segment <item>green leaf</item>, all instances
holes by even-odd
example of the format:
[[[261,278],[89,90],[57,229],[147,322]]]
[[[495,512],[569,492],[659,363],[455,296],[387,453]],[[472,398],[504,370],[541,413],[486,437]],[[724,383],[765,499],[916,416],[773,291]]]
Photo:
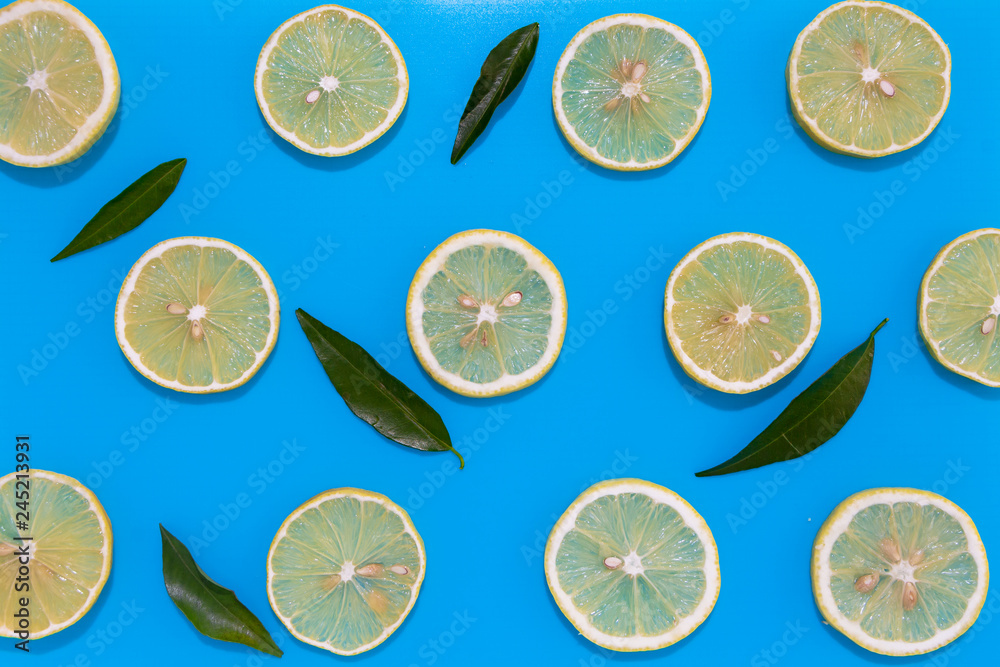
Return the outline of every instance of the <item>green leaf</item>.
[[[211,638],[242,644],[271,655],[281,657],[283,653],[260,621],[236,597],[232,591],[221,586],[208,577],[197,565],[185,545],[161,526],[163,575],[166,588],[172,600],[199,632]]]
[[[496,109],[516,87],[524,76],[535,54],[539,35],[539,23],[534,23],[516,30],[506,37],[490,52],[481,68],[481,74],[474,87],[459,124],[450,162],[456,163],[485,129]]]
[[[877,332],[887,323],[888,318],[879,324],[864,342],[839,360],[825,373],[792,401],[771,424],[736,455],[724,463],[696,474],[700,477],[721,475],[750,469],[803,456],[815,449],[837,434],[852,416],[862,401],[869,383],[874,355],[874,339]]]
[[[186,165],[186,159],[181,158],[163,163],[145,174],[105,205],[100,210],[62,251],[49,261],[54,262],[111,240],[135,228],[161,207],[174,190]]]
[[[351,411],[386,437],[400,444],[423,451],[453,451],[460,460],[460,467],[464,468],[464,460],[453,446],[447,429],[440,415],[426,402],[387,371],[361,347],[317,320],[299,308],[296,313],[300,324],[330,380]]]

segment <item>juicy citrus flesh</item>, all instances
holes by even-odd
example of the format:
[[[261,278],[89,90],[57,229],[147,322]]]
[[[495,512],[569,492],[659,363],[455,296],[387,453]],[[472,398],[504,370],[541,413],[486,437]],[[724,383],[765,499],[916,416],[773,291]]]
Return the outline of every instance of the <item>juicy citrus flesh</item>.
[[[119,83],[117,69],[103,36],[78,10],[63,2],[24,0],[0,10],[0,159],[26,166],[46,166],[70,161],[85,152],[103,132],[117,107]]]
[[[707,66],[699,47],[689,35],[678,27],[654,17],[639,15],[617,15],[602,19],[584,28],[571,42],[557,67],[554,86],[554,102],[560,126],[572,145],[586,157],[604,166],[623,169],[646,169],[662,166],[678,155],[698,130],[707,111],[711,90]]]
[[[489,230],[475,230],[448,239],[425,260],[411,287],[408,320],[418,357],[431,374],[456,390],[473,395],[497,395],[529,384],[543,375],[555,360],[565,329],[565,294],[559,273],[541,253],[516,236]]]
[[[396,46],[384,31],[370,18],[342,7],[326,5],[294,17],[280,27],[265,46],[258,63],[257,82],[258,101],[269,123],[274,130],[306,151],[330,155],[346,154],[365,146],[386,131],[398,117],[407,96],[408,80],[404,63]]]
[[[288,518],[273,542],[268,558],[268,594],[274,611],[293,634],[304,641],[339,654],[350,655],[368,650],[379,644],[398,627],[415,602],[425,571],[424,545],[405,512],[382,495],[351,489],[341,489],[326,493],[306,503]]]
[[[1000,386],[1000,338],[997,331],[997,318],[1000,313],[1000,229],[982,229],[965,234],[944,248],[929,268],[923,280],[920,298],[920,323],[922,336],[935,357],[951,370],[989,386]]]
[[[146,253],[133,268],[122,288],[116,317],[119,339],[126,354],[140,372],[160,384],[182,391],[218,391],[238,386],[258,369],[273,346],[277,330],[277,297],[270,279],[259,264],[243,250],[225,241],[190,237],[163,242]]]
[[[844,153],[872,157],[898,152],[919,143],[938,123],[949,101],[951,64],[948,48],[931,27],[909,11],[886,3],[853,1],[836,4],[825,11],[799,35],[788,64],[789,90],[795,115],[805,130],[825,147]]]
[[[546,574],[552,591],[564,613],[588,639],[608,648],[625,651],[658,649],[674,643],[693,631],[709,614],[719,592],[718,555],[711,533],[701,517],[682,499],[663,487],[639,480],[613,480],[587,489],[555,525],[546,550]]]
[[[811,348],[819,327],[819,300],[812,277],[796,255],[780,242],[758,235],[735,233],[710,239],[693,250],[674,269],[667,286],[665,321],[671,348],[689,375],[707,386],[734,393],[756,390],[772,383],[792,370]]]
[[[905,489],[880,489],[850,497],[831,515],[818,536],[813,563],[813,582],[818,604],[829,621],[860,645],[883,654],[901,655],[925,653],[953,640],[973,622],[984,600],[988,571],[984,549],[970,519],[959,507],[935,494]]]
[[[73,624],[89,610],[101,592],[110,572],[112,541],[110,525],[102,507],[93,494],[75,480],[56,474],[37,470],[31,472],[29,480],[18,480],[15,473],[0,478],[0,636],[15,637],[14,615],[20,608],[20,598],[29,597],[30,638],[34,639],[48,636]],[[21,564],[17,554],[22,545],[28,545],[30,594],[14,589]],[[25,510],[16,504],[23,501],[24,490],[28,491],[28,529],[19,531],[17,513]],[[32,537],[31,541],[20,542],[19,537]]]

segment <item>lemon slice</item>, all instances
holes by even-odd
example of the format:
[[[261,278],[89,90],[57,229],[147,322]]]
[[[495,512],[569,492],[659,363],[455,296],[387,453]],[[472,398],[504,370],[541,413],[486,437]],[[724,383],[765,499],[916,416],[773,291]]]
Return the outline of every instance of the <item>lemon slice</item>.
[[[927,653],[950,643],[973,625],[985,600],[989,576],[985,549],[973,522],[963,510],[945,498],[926,491],[898,488],[879,488],[854,494],[838,505],[817,534],[812,559],[812,583],[816,602],[826,620],[858,645],[880,654],[900,656]]]
[[[17,479],[22,473],[12,473],[0,478],[0,637],[15,637],[25,629],[17,625],[21,598],[28,597],[29,639],[37,639],[54,634],[74,624],[90,610],[99,596],[110,574],[113,542],[110,522],[101,504],[92,492],[74,479],[55,473],[35,470],[27,473],[28,479]],[[15,587],[26,575],[30,592],[19,591]],[[29,555],[27,564],[21,562],[20,550],[26,547]],[[27,527],[17,525],[24,518],[18,513],[28,513]],[[26,565],[28,572],[25,576],[20,569]]]
[[[63,164],[82,156],[105,131],[118,106],[120,91],[119,73],[109,46],[98,28],[76,8],[60,0],[20,0],[0,10],[0,159],[19,166],[42,167]]]
[[[950,98],[951,56],[945,43],[927,23],[910,11],[888,3],[853,0],[836,4],[823,11],[799,34],[788,61],[786,75],[793,114],[801,126],[817,143],[835,152],[867,158],[889,155],[915,146],[930,134],[945,112]]]
[[[711,96],[711,82],[707,63],[696,41],[681,28],[655,17],[638,14],[617,14],[600,19],[584,27],[569,43],[557,64],[553,84],[553,105],[559,126],[569,143],[585,158],[604,167],[624,171],[653,169],[669,163],[680,154],[696,134],[706,116]]]
[[[256,67],[255,88],[258,104],[267,122],[276,133],[303,151],[321,156],[338,156],[352,153],[366,146],[384,134],[398,119],[406,102],[409,83],[406,67],[399,49],[378,23],[361,13],[335,5],[323,5],[297,15],[284,22],[271,36],[261,51]]]
[[[687,374],[704,385],[728,393],[745,393],[758,390],[779,380],[796,367],[810,350],[819,332],[821,312],[818,290],[808,269],[791,249],[776,240],[756,234],[737,232],[714,237],[693,248],[674,268],[666,286],[664,320],[669,344],[676,358]]]
[[[181,237],[161,242],[142,255],[129,272],[120,291],[116,307],[116,334],[121,348],[132,365],[145,377],[162,386],[189,393],[220,392],[240,386],[257,372],[275,346],[279,325],[279,304],[275,287],[263,267],[247,252],[227,241],[198,237]]]
[[[342,655],[355,655],[378,646],[399,627],[414,605],[425,575],[426,557],[423,543],[410,518],[403,509],[381,494],[352,488],[342,488],[325,492],[304,503],[285,520],[272,542],[267,559],[267,590],[270,603],[276,615],[294,636],[311,645]]]
[[[710,529],[698,512],[676,493],[652,483],[636,479],[618,479],[598,483],[582,493],[555,524],[545,549],[545,572],[550,590],[562,612],[587,639],[605,648],[620,651],[654,650],[674,644],[694,631],[711,613],[721,588],[718,551]]]
[[[1000,341],[997,330],[997,318],[1000,313],[1000,230],[989,228],[969,232],[949,243],[937,255],[924,276],[920,291],[919,319],[922,336],[935,358],[949,370],[991,387],[1000,387]]]
[[[562,278],[552,263],[540,252],[521,238],[505,232],[486,230],[473,230],[454,235],[437,247],[421,264],[411,284],[407,301],[407,329],[413,349],[424,368],[439,383],[460,394],[477,397],[498,396],[529,386],[546,374],[558,356],[565,335],[567,302]]]

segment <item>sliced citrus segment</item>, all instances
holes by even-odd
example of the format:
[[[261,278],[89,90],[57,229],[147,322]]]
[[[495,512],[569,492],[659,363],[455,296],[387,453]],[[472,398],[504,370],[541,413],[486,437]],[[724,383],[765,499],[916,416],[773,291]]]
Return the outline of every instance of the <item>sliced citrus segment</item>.
[[[130,271],[121,289],[116,306],[116,334],[121,348],[132,365],[145,377],[165,387],[191,393],[219,392],[241,386],[258,371],[274,347],[279,327],[279,303],[275,288],[265,269],[247,252],[227,241],[198,237],[181,237],[161,242],[142,255]]]
[[[737,232],[711,238],[693,249],[674,268],[666,286],[664,320],[669,344],[679,363],[689,376],[708,387],[730,393],[747,393],[770,385],[794,369],[810,350],[819,332],[821,317],[819,294],[814,280],[806,267],[792,250],[776,240],[756,234]]]
[[[854,494],[837,506],[818,532],[812,558],[812,581],[816,603],[827,621],[863,648],[885,655],[912,655],[930,652],[954,640],[973,625],[985,600],[989,576],[985,549],[973,522],[964,511],[949,500],[931,492],[900,488],[879,488]]]
[[[355,655],[378,646],[399,627],[414,605],[425,575],[426,557],[423,543],[410,518],[403,509],[381,494],[352,488],[342,488],[325,492],[304,503],[283,522],[270,547],[267,562],[267,590],[270,603],[276,615],[294,636],[307,643],[341,655]]]
[[[547,583],[560,609],[587,639],[606,648],[621,651],[655,650],[674,644],[695,630],[711,613],[721,588],[718,551],[710,529],[697,511],[675,492],[639,479],[618,479],[598,483],[582,493],[556,523],[547,542],[544,559]]]
[[[678,156],[697,133],[707,112],[711,96],[711,82],[707,63],[696,41],[679,27],[655,17],[638,14],[617,14],[600,19],[584,27],[569,43],[557,64],[553,84],[553,105],[559,126],[568,141],[582,156],[599,165],[616,170],[645,170],[663,166]]]
[[[799,34],[788,61],[786,75],[793,113],[800,125],[817,143],[835,152],[869,158],[887,155],[911,148],[928,136],[943,116],[949,102],[951,62],[949,50],[941,38],[925,21],[906,9],[884,2],[851,0],[833,5],[822,12]]]
[[[34,640],[58,632],[74,624],[89,611],[99,596],[110,574],[113,543],[111,525],[103,508],[94,494],[76,480],[56,473],[33,470],[22,480],[15,472],[0,478],[0,637],[18,637],[17,633],[26,629]],[[30,594],[16,588],[22,564],[19,552],[25,547],[29,555],[27,565]],[[15,614],[21,609],[20,600],[28,597],[28,628],[19,627]]]
[[[337,5],[323,5],[299,14],[285,21],[271,36],[260,53],[255,76],[256,97],[265,119],[276,133],[303,151],[324,156],[339,156],[355,152],[382,136],[398,119],[406,102],[409,82],[406,67],[399,49],[378,23],[363,14]]]
[[[407,329],[411,343],[421,364],[436,381],[460,394],[479,397],[502,395],[531,385],[547,373],[559,354],[565,333],[567,302],[562,278],[552,263],[540,252],[521,238],[508,233],[490,230],[473,230],[454,235],[437,247],[421,264],[411,284],[407,301]]]
[[[934,357],[949,370],[991,387],[1000,387],[1000,338],[997,331],[997,321],[1000,311],[1000,229],[985,228],[967,233],[948,244],[939,252],[925,274],[920,289],[919,318],[921,334]]]
[[[98,28],[75,7],[61,0],[19,0],[0,10],[0,159],[20,166],[41,167],[62,164],[78,158],[90,148],[105,131],[117,108],[120,92],[119,74],[109,46]]]

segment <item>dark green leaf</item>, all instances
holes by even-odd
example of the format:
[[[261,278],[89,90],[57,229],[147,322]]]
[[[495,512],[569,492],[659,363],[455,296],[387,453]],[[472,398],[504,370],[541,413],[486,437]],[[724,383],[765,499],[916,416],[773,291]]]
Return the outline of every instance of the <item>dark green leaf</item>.
[[[874,336],[887,322],[887,318],[874,329],[866,341],[840,359],[825,373],[792,401],[780,415],[739,453],[724,463],[696,474],[700,477],[726,474],[750,469],[803,456],[821,445],[838,433],[852,416],[862,401],[869,383],[874,355]]]
[[[300,324],[329,378],[352,412],[391,440],[406,446],[425,451],[453,451],[459,458],[461,467],[465,466],[461,456],[453,447],[449,433],[440,415],[427,403],[386,370],[360,346],[318,321],[303,310],[299,308],[296,313]]]
[[[105,205],[100,210],[62,251],[50,260],[54,262],[113,239],[135,228],[161,207],[174,190],[186,165],[186,159],[182,158],[163,163],[145,174]]]
[[[497,107],[513,91],[524,76],[536,51],[539,34],[539,23],[533,23],[515,31],[502,40],[489,54],[481,68],[481,74],[474,87],[459,124],[450,162],[456,163],[485,129]]]
[[[164,582],[172,600],[199,632],[211,638],[243,644],[268,654],[281,657],[283,653],[260,621],[240,602],[232,591],[221,586],[208,577],[197,565],[186,546],[160,524]]]

